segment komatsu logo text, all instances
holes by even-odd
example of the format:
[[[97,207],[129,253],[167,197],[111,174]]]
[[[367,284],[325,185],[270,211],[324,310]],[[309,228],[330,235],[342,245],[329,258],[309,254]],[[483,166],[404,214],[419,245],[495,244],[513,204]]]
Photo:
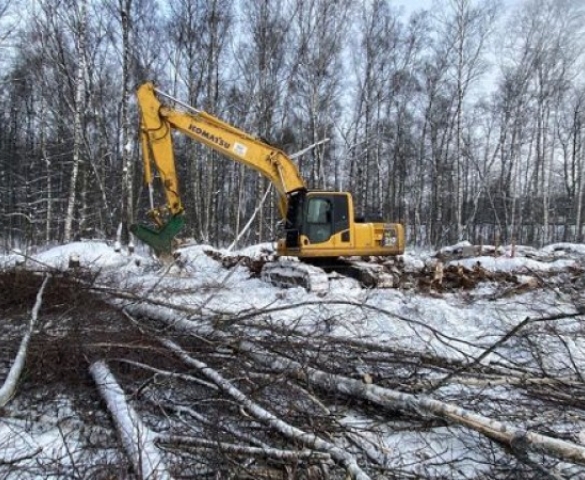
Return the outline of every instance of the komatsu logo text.
[[[230,148],[231,144],[220,137],[216,135],[214,135],[207,131],[195,125],[189,125],[189,129],[199,136],[212,142],[223,148],[228,149]]]

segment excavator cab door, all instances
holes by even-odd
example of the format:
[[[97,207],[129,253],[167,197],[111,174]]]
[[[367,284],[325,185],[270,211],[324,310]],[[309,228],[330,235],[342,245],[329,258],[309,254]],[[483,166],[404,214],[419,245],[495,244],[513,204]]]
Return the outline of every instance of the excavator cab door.
[[[301,254],[301,256],[334,256],[337,248],[351,248],[350,209],[350,202],[348,194],[340,192],[305,191],[296,193],[288,197],[288,208],[285,231],[285,239],[284,246],[289,254]]]
[[[300,237],[303,227],[304,209],[305,205],[306,191],[302,190],[290,193],[287,198],[288,206],[284,227],[285,231],[285,247],[288,249],[298,249],[300,246]]]
[[[349,202],[347,194],[334,192],[311,192],[307,197],[302,230],[303,235],[307,238],[310,244],[320,244],[329,242],[329,247],[336,247],[342,244],[349,246],[351,240],[350,231],[350,221]]]

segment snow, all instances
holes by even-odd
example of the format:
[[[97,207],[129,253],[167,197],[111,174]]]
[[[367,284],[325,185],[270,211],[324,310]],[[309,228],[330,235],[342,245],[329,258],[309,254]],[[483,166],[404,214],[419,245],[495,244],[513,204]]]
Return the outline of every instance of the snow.
[[[567,259],[560,259],[550,262],[544,262],[523,257],[501,257],[481,256],[471,258],[455,260],[447,263],[451,265],[458,265],[470,269],[477,265],[487,270],[494,272],[513,272],[518,273],[539,272],[543,273],[558,272],[577,267],[578,261]]]
[[[243,265],[227,270],[207,253],[221,251],[207,245],[191,245],[180,248],[177,264],[164,268],[145,252],[130,253],[120,246],[98,241],[85,241],[55,247],[27,256],[17,251],[0,256],[0,268],[6,269],[24,265],[32,269],[67,269],[72,258],[77,256],[80,268],[98,272],[107,284],[139,288],[161,302],[171,302],[217,318],[262,309],[278,309],[276,314],[270,316],[271,322],[291,326],[311,332],[322,330],[331,335],[350,338],[369,338],[405,349],[434,352],[446,358],[465,359],[476,356],[529,315],[540,314],[572,313],[574,309],[570,300],[553,290],[533,289],[513,297],[494,298],[490,296],[498,286],[485,284],[469,295],[458,292],[434,296],[411,290],[389,289],[362,289],[353,280],[341,279],[332,280],[328,292],[310,293],[300,287],[283,289],[252,277]],[[568,272],[582,267],[585,262],[585,245],[561,243],[540,249],[518,246],[482,247],[480,255],[447,259],[446,264],[472,269],[478,265],[490,272],[516,273],[519,284],[529,285],[534,276]],[[4,459],[17,458],[41,449],[45,456],[63,457],[62,444],[54,439],[61,433],[49,428],[45,433],[27,432],[24,424],[15,420],[4,420],[0,425],[0,438],[12,438],[2,455]],[[444,459],[456,458],[465,447],[438,428],[431,437],[422,438],[416,433],[385,434],[385,449],[404,452],[403,445],[412,445],[411,451],[416,452],[424,443],[442,451]],[[562,342],[562,348],[550,352],[545,364],[562,371],[568,361],[566,351],[570,352],[571,361],[585,365],[585,339],[565,335],[550,343]],[[435,252],[447,256],[474,250],[467,242],[434,251],[408,251],[399,258],[404,272],[417,272],[436,259]],[[482,362],[522,360],[511,344],[485,357]],[[273,254],[273,244],[261,244],[229,254],[256,257]],[[461,468],[465,471],[473,460],[469,457]],[[349,424],[355,420],[348,416],[344,421]],[[425,462],[419,459],[421,468],[425,468]],[[417,460],[413,452],[412,463]]]
[[[74,406],[67,395],[59,395],[55,402],[58,406],[58,410],[51,415],[38,416],[34,413],[29,412],[24,418],[4,416],[0,419],[0,438],[1,444],[0,463],[9,462],[17,466],[27,465],[27,469],[14,470],[10,473],[3,473],[2,478],[9,480],[22,480],[26,479],[35,480],[46,478],[46,472],[57,464],[64,470],[69,469],[74,470],[76,465],[88,461],[88,452],[78,447],[87,441],[82,420],[77,417]],[[95,455],[91,460],[97,464],[101,463],[108,464],[116,461],[117,453],[103,448],[102,452],[95,450]],[[95,431],[92,436],[99,437],[99,432]]]
[[[227,270],[207,252],[219,251],[208,245],[191,245],[180,248],[177,264],[164,268],[145,253],[131,253],[101,241],[86,241],[54,247],[26,258],[27,264],[49,269],[66,269],[72,256],[79,257],[80,267],[98,272],[111,283],[138,286],[162,300],[168,300],[168,288],[184,293],[173,295],[173,302],[202,308],[206,311],[229,314],[272,306],[290,306],[278,314],[278,322],[311,328],[331,318],[334,329],[331,333],[343,336],[358,335],[388,340],[406,348],[431,348],[445,355],[459,357],[463,354],[470,354],[526,316],[526,305],[537,303],[545,312],[557,311],[560,307],[558,300],[549,292],[530,292],[511,303],[509,299],[498,301],[484,301],[478,296],[472,304],[462,300],[460,295],[448,294],[437,297],[393,289],[361,289],[353,279],[333,279],[326,295],[307,292],[301,287],[282,289],[250,276],[250,272],[242,265]],[[534,274],[548,274],[577,268],[585,257],[585,245],[569,244],[555,244],[539,250],[515,247],[516,252],[530,252],[530,257],[539,256],[542,260],[521,256],[481,256],[450,260],[446,265],[458,265],[471,269],[477,265],[489,271],[515,273],[519,283],[528,283]],[[421,271],[433,257],[430,251],[406,252],[401,258],[404,272]],[[237,255],[260,256],[272,251],[272,243],[253,246],[230,254]],[[21,257],[16,253],[0,256],[0,266],[7,268],[16,265]],[[470,247],[466,242],[439,250],[443,254]],[[493,286],[482,286],[484,294],[493,290]],[[500,325],[492,334],[485,334],[495,324]],[[561,249],[569,258],[558,258]],[[512,247],[504,247],[501,251],[510,252]]]
[[[64,270],[73,254],[79,257],[81,267],[101,272],[104,278],[115,279],[117,284],[139,286],[160,300],[168,301],[168,289],[184,293],[173,295],[173,302],[201,309],[208,313],[235,314],[253,309],[289,306],[279,312],[277,322],[309,330],[322,325],[333,335],[374,337],[404,348],[429,349],[444,356],[458,358],[478,352],[496,338],[526,317],[527,305],[539,305],[542,312],[554,313],[563,308],[553,292],[533,291],[517,297],[513,303],[507,298],[496,301],[477,299],[471,303],[456,294],[447,294],[437,297],[393,289],[362,290],[353,279],[332,280],[328,292],[310,293],[300,287],[282,289],[252,277],[245,267],[237,266],[229,270],[208,255],[214,248],[207,245],[190,245],[179,249],[178,264],[163,269],[149,256],[117,249],[104,242],[87,241],[52,248],[28,258],[26,262]],[[503,247],[501,256],[480,256],[451,260],[446,265],[458,265],[471,269],[479,263],[485,270],[518,274],[518,283],[528,282],[533,274],[543,275],[577,268],[585,257],[585,245],[554,244],[541,250],[519,247],[514,248],[514,252],[529,252],[531,257],[538,256],[541,260],[522,256],[510,257],[504,252],[512,252],[512,247]],[[402,257],[404,271],[412,272],[423,269],[432,257],[431,251],[406,252]],[[230,254],[258,256],[271,251],[271,244],[261,244]],[[471,247],[466,242],[439,250],[443,254]],[[16,254],[0,256],[0,265],[15,265]],[[480,291],[490,292],[494,287],[486,285]],[[561,249],[569,258],[559,258]]]
[[[104,271],[113,270],[121,268],[131,268],[134,260],[137,257],[118,252],[111,246],[104,242],[96,241],[88,241],[86,242],[75,242],[62,246],[50,249],[32,256],[28,261],[32,262],[42,268],[51,268],[61,270],[67,269],[70,260],[73,256],[79,258],[81,267]]]

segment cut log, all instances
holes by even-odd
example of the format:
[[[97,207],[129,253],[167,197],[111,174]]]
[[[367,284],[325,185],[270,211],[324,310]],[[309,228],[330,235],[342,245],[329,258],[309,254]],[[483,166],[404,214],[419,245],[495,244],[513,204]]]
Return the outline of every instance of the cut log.
[[[106,403],[109,411],[112,416],[124,448],[133,466],[135,472],[141,479],[156,480],[168,480],[172,478],[154,442],[156,438],[155,433],[145,426],[133,408],[127,403],[122,389],[104,361],[97,361],[90,366],[90,371],[102,397]]]

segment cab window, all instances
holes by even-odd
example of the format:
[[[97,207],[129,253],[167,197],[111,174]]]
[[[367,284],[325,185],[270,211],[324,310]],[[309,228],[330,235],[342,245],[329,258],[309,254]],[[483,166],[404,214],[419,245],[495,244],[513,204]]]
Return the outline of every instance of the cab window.
[[[332,204],[330,200],[323,198],[311,198],[307,206],[306,227],[306,233],[311,243],[321,243],[329,240],[332,234]]]
[[[321,198],[315,198],[310,200],[308,207],[307,222],[313,224],[317,224],[330,223],[331,219],[331,204],[329,200]]]

